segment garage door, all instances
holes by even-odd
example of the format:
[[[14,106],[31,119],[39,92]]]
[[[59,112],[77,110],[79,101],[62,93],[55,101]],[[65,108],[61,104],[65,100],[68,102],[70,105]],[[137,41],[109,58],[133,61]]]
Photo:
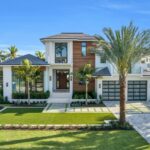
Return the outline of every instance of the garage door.
[[[128,100],[131,101],[146,101],[147,97],[147,81],[128,81]]]
[[[103,100],[119,100],[119,97],[120,93],[119,95],[120,90],[119,83],[118,81],[102,81],[102,94]]]

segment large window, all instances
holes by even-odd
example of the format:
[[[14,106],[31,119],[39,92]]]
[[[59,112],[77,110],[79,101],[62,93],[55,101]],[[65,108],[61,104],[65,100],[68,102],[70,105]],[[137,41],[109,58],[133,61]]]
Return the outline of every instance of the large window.
[[[67,63],[68,59],[67,61],[67,43],[55,43],[55,63]]]
[[[21,79],[20,79],[16,76],[14,72],[12,74],[12,87],[13,93],[17,92],[21,93],[25,93],[25,86],[26,86],[25,82]],[[41,92],[39,91],[44,91],[44,72],[42,71],[41,70],[39,79],[35,80],[34,79],[32,83],[30,83],[30,87],[31,91],[37,91]]]
[[[87,52],[87,47],[86,42],[82,42],[81,44],[81,48],[82,56],[85,57]]]

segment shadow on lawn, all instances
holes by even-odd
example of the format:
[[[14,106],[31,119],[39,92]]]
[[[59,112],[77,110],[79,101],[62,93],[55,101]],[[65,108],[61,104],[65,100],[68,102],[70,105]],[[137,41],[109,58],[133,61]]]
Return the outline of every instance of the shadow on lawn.
[[[75,150],[82,149],[82,150],[86,149],[109,150],[136,150],[134,149],[143,150],[148,150],[150,147],[138,134],[133,131],[105,131],[98,132],[98,131],[89,132],[85,131],[78,131],[70,132],[72,131],[65,132],[67,131],[61,131],[63,132],[58,132],[57,134],[45,136],[44,135],[36,137],[31,138],[19,139],[10,141],[6,141],[0,142],[0,147],[7,146],[9,150],[14,150],[13,145],[18,144],[20,144],[20,146],[15,147],[16,150],[22,149],[25,150],[46,150],[51,149],[55,150],[59,149],[64,150],[68,149],[69,150]],[[24,144],[25,145],[32,142],[33,143],[31,148],[24,147],[24,149],[21,145]]]

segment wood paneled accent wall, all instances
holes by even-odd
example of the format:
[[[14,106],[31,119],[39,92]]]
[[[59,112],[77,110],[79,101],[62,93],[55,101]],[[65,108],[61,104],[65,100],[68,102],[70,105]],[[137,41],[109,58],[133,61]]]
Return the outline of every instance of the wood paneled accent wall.
[[[90,54],[89,47],[90,47],[92,43],[90,42],[86,42],[87,44],[87,54],[84,58],[82,55],[81,47],[81,43],[83,42],[75,41],[73,43],[73,72],[77,72],[79,68],[83,66],[84,65],[89,62],[91,63],[94,68],[95,66],[95,54],[91,53]],[[79,81],[78,80],[74,78],[73,83],[73,90],[76,91],[85,91],[85,85],[79,85]],[[89,91],[94,91],[95,89],[95,81],[93,78],[90,82],[89,87]]]

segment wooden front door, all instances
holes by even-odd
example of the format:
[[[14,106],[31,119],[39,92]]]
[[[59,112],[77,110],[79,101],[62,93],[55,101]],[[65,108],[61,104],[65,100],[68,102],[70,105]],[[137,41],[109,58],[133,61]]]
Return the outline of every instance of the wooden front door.
[[[62,71],[58,71],[57,73],[56,71],[56,78],[57,82],[56,80],[57,84],[56,88],[59,89],[67,89],[67,81],[68,83],[67,77],[67,73]]]

